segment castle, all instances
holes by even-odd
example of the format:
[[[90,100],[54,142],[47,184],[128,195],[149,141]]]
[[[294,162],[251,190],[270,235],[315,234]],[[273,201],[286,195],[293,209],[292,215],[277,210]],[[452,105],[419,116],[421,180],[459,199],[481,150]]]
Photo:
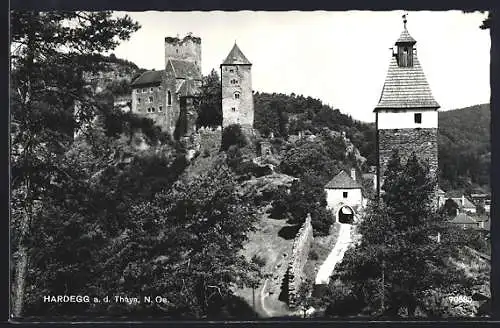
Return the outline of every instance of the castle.
[[[190,34],[183,38],[173,37],[165,37],[165,69],[157,71],[147,71],[142,74],[131,83],[132,91],[132,112],[151,118],[163,130],[176,139],[191,135],[196,132],[196,123],[201,93],[202,82],[201,59],[201,39]],[[240,124],[244,130],[253,130],[254,110],[251,79],[251,64],[235,43],[232,49],[221,65],[222,110],[223,118],[222,127],[234,124]]]
[[[428,162],[431,176],[437,180],[438,164],[438,111],[439,105],[434,98],[417,56],[416,41],[409,33],[406,27],[406,14],[403,17],[404,29],[395,43],[396,49],[392,56],[380,99],[374,111],[376,115],[378,162],[378,175],[377,189],[380,194],[384,179],[384,174],[393,150],[397,149],[402,160],[406,161],[413,152],[420,158]]]

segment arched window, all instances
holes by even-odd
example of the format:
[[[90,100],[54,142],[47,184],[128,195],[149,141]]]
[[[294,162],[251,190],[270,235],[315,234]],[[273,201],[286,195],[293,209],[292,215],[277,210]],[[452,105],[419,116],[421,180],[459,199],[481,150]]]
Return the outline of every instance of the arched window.
[[[239,99],[240,98],[240,94],[238,93],[234,93],[234,97],[235,99]]]
[[[170,90],[168,90],[167,93],[167,105],[169,105],[169,107],[172,103],[172,99]]]

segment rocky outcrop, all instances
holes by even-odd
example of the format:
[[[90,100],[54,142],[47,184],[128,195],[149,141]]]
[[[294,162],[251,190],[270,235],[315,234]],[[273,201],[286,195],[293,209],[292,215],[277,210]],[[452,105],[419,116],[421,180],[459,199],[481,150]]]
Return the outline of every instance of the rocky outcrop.
[[[301,284],[305,280],[304,273],[304,267],[307,261],[308,256],[311,244],[313,240],[313,232],[310,213],[299,230],[294,241],[291,258],[288,267],[287,275],[288,277],[288,293],[289,307],[293,309],[296,307],[297,301],[297,293]]]

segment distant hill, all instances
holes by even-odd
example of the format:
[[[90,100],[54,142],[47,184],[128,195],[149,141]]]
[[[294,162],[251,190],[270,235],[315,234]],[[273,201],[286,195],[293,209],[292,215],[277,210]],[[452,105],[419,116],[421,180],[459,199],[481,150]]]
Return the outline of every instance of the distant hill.
[[[332,131],[345,132],[346,136],[359,150],[362,156],[367,159],[366,166],[376,165],[375,131],[373,123],[366,123],[355,120],[349,115],[342,113],[339,109],[335,109],[325,104],[323,104],[321,100],[292,93],[289,95],[278,93],[273,93],[255,92],[254,97],[255,116],[254,127],[263,135],[268,135],[272,132],[275,137],[281,137],[285,138],[290,135],[296,135],[301,132],[310,132],[317,135],[322,129],[327,128]]]
[[[469,107],[447,111],[439,112],[439,151],[440,185],[444,190],[457,189],[467,191],[471,191],[477,189],[488,191],[490,184],[490,171],[491,157],[490,134],[490,104],[482,104]]]

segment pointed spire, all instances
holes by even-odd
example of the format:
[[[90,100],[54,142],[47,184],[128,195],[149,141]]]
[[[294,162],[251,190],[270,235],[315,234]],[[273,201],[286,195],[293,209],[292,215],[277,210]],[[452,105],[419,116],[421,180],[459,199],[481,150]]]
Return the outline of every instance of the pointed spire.
[[[416,43],[416,41],[409,33],[407,29],[407,13],[406,13],[402,15],[404,28],[400,36],[396,42],[396,44],[403,43],[412,43],[412,44]]]
[[[252,65],[244,55],[237,45],[235,40],[234,46],[226,58],[223,62],[222,65]]]

